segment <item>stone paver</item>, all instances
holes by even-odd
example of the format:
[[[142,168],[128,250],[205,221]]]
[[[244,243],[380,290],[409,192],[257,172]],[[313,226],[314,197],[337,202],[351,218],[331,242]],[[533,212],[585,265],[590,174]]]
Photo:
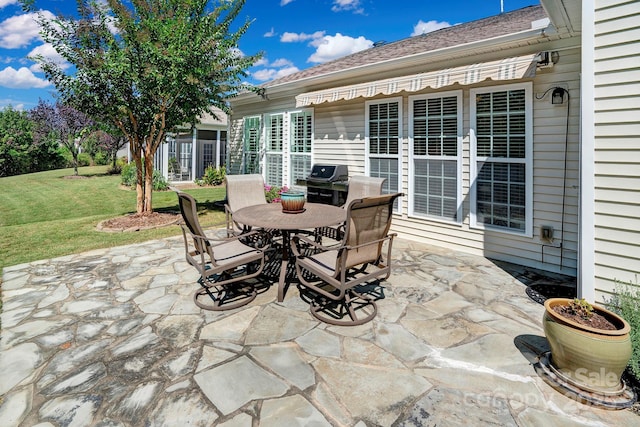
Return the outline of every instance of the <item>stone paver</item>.
[[[275,286],[262,291],[250,305],[228,312],[216,313],[199,310],[190,297],[197,288],[197,272],[185,263],[181,238],[171,238],[8,267],[4,270],[2,286],[3,309],[0,342],[0,426],[24,426],[252,426],[460,426],[477,425],[524,426],[550,425],[579,426],[640,425],[640,418],[629,410],[608,411],[581,404],[558,393],[537,376],[531,362],[546,342],[541,327],[543,307],[525,296],[526,268],[507,271],[505,264],[399,239],[395,242],[393,275],[382,283],[378,317],[366,325],[349,328],[324,325],[313,318],[295,286],[290,286],[284,302],[277,304]]]

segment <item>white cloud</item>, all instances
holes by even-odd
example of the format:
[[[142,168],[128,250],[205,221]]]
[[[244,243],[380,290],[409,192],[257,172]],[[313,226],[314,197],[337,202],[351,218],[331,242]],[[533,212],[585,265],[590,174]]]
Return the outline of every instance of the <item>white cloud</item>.
[[[364,14],[364,9],[360,5],[360,0],[334,0],[333,5],[331,10],[334,12],[346,11],[353,10],[354,13],[360,14]]]
[[[300,42],[310,40],[316,40],[324,37],[325,33],[324,31],[317,31],[312,34],[300,33],[299,34],[290,32],[286,32],[281,36],[280,41],[284,43],[296,42]]]
[[[315,53],[308,58],[308,62],[321,63],[361,51],[373,47],[373,42],[361,36],[357,38],[354,38],[337,33],[335,36],[326,36],[311,43],[315,47],[317,48]]]
[[[35,56],[40,55],[46,59],[59,65],[61,69],[67,69],[71,66],[55,49],[50,43],[46,43],[35,48],[31,50],[27,56],[31,57]],[[35,64],[30,67],[31,71],[36,72],[41,72],[42,70],[40,64]]]
[[[261,58],[253,64],[255,65],[253,66],[268,66],[268,62],[269,63],[267,59],[263,57],[264,58]]]
[[[300,71],[290,60],[283,58],[276,59],[275,61],[270,62],[264,58],[254,65],[258,66],[262,66],[265,68],[251,73],[254,79],[261,81],[266,81],[271,80],[285,76]]]
[[[39,25],[36,21],[38,18],[38,13],[29,13],[18,15],[8,18],[0,23],[0,47],[10,49],[19,48],[27,46],[34,40],[39,38]],[[41,12],[42,17],[49,20],[55,18],[51,12],[46,11]]]
[[[6,99],[0,99],[0,110],[2,110],[10,106],[15,111],[24,111],[25,109],[25,105],[23,102],[17,101],[13,99],[8,98]]]
[[[0,9],[12,4],[17,4],[18,2],[18,0],[0,0]]]
[[[274,37],[276,34],[273,27],[269,30],[271,31],[266,32],[263,37],[267,38]]]
[[[426,22],[420,20],[414,27],[413,33],[410,36],[414,36],[423,34],[438,30],[439,29],[446,28],[451,26],[451,24],[447,22],[441,22],[433,20]]]
[[[281,0],[280,5],[280,6],[284,6],[294,1],[295,0]]]
[[[252,75],[256,80],[261,81],[266,81],[275,79],[298,72],[300,70],[296,67],[293,66],[280,69],[268,68],[254,72]]]
[[[288,67],[293,66],[293,63],[289,60],[284,58],[280,58],[272,62],[271,65],[273,67],[279,67],[277,68]]]
[[[27,89],[32,88],[44,88],[51,85],[48,81],[35,76],[28,68],[22,67],[17,70],[12,67],[7,67],[0,72],[0,86],[11,88]]]

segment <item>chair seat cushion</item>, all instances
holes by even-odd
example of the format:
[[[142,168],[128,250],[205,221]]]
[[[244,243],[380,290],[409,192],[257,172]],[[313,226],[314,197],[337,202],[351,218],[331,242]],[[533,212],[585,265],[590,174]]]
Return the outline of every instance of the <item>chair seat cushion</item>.
[[[214,253],[215,261],[219,266],[230,265],[238,265],[260,259],[262,255],[261,251],[244,244],[237,240],[233,240],[214,246]]]
[[[323,252],[314,255],[301,258],[297,261],[300,265],[309,270],[315,272],[332,277],[336,277],[338,273],[335,268],[337,262],[338,250],[331,250]]]

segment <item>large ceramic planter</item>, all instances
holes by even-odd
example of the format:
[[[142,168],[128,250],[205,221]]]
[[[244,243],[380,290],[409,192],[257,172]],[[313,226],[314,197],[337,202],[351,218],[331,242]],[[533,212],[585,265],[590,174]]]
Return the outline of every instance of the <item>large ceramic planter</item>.
[[[602,307],[594,305],[594,311],[605,317],[616,326],[617,330],[604,330],[592,328],[573,321],[555,312],[552,307],[559,305],[567,305],[570,299],[562,298],[552,298],[545,301],[545,312],[543,316],[543,328],[551,349],[551,364],[569,381],[578,387],[587,391],[606,394],[620,392],[622,385],[620,378],[627,365],[632,353],[632,349],[629,335],[630,325],[618,315]]]

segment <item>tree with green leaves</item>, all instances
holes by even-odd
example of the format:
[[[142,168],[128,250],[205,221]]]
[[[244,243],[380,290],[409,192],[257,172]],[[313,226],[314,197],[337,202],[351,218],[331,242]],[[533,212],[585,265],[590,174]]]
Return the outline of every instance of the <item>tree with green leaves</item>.
[[[15,110],[10,106],[0,111],[0,177],[22,174],[28,170],[30,161],[29,150],[33,144],[32,135],[32,125],[26,112]]]
[[[246,0],[88,0],[77,0],[79,17],[73,18],[58,16],[56,20],[48,21],[41,15],[41,34],[45,42],[51,43],[59,54],[75,67],[69,74],[57,63],[41,56],[35,58],[41,65],[47,77],[56,86],[61,103],[71,105],[92,117],[96,122],[112,124],[120,130],[128,141],[137,172],[137,213],[152,213],[152,179],[155,152],[165,140],[166,133],[186,124],[194,124],[198,118],[215,106],[227,113],[229,109],[226,100],[241,91],[251,88],[243,83],[247,70],[261,55],[242,56],[237,44],[249,27],[249,20],[234,30],[233,25]],[[25,1],[25,7],[33,7],[32,1]]]

